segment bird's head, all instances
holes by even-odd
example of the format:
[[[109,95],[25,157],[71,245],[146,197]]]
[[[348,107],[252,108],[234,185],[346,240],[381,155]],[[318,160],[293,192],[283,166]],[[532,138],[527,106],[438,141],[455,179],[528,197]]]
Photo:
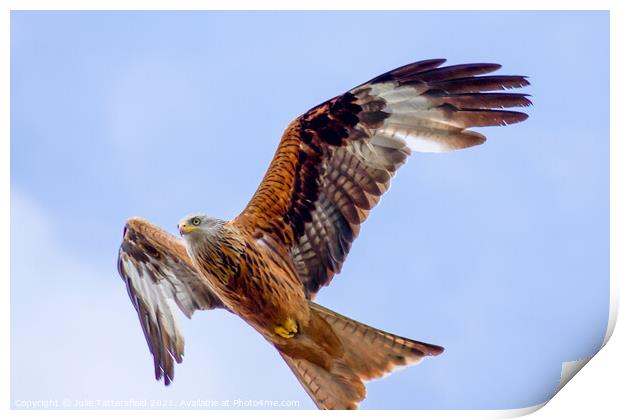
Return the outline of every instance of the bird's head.
[[[197,234],[208,234],[212,233],[224,223],[222,221],[208,216],[204,214],[190,214],[180,220],[177,226],[181,235],[185,237],[194,236]]]
[[[207,215],[199,214],[192,214],[185,217],[180,220],[177,226],[179,233],[183,236],[190,234],[195,231],[201,228]]]

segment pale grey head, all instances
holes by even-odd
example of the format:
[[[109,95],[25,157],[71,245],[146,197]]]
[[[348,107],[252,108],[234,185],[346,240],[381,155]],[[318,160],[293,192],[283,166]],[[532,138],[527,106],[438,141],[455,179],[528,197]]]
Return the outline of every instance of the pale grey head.
[[[181,235],[186,239],[194,238],[201,236],[211,237],[215,234],[217,234],[225,222],[215,218],[210,217],[205,214],[194,213],[182,218],[177,226]]]

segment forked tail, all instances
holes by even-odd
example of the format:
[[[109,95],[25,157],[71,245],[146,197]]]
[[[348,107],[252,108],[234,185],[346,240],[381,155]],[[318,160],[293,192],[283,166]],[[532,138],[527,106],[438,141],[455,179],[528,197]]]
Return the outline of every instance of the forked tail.
[[[342,353],[331,361],[329,367],[321,366],[304,358],[293,357],[281,352],[282,356],[318,407],[322,409],[355,409],[360,401],[365,398],[366,391],[363,382],[381,377],[389,373],[399,366],[419,363],[424,357],[439,355],[444,351],[442,347],[408,339],[385,332],[345,317],[313,302],[309,302],[313,317],[319,317],[327,323],[342,345]]]

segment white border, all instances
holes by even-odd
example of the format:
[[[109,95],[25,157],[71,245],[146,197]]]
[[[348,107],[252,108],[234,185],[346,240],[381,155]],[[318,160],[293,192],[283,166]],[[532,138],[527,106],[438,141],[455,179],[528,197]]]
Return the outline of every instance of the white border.
[[[578,381],[572,381],[543,409],[532,416],[539,418],[581,418],[588,416],[595,418],[609,417],[609,413],[618,413],[617,389],[620,366],[618,359],[620,345],[615,338],[608,344],[617,319],[620,276],[616,257],[620,255],[618,215],[620,211],[618,204],[620,149],[617,142],[620,138],[618,130],[618,75],[620,71],[618,64],[618,2],[614,0],[565,1],[539,0],[501,1],[470,0],[465,3],[461,0],[425,1],[386,0],[380,2],[363,0],[351,1],[322,0],[293,2],[281,0],[265,0],[261,1],[239,0],[218,3],[196,0],[149,0],[95,0],[91,1],[65,0],[55,1],[47,0],[5,0],[0,7],[0,77],[0,130],[3,150],[0,154],[0,195],[6,198],[0,202],[3,238],[0,255],[0,266],[3,272],[3,302],[1,315],[3,331],[7,338],[10,330],[10,257],[10,217],[10,175],[9,168],[10,146],[10,85],[9,70],[10,48],[10,10],[278,10],[539,10],[556,10],[560,4],[563,10],[611,10],[611,93],[610,115],[615,116],[611,121],[610,159],[611,176],[610,185],[611,213],[610,228],[610,313],[604,348],[582,372]],[[546,404],[516,410],[386,411],[382,411],[381,416],[428,418],[470,418],[475,419],[516,417],[534,412]],[[113,415],[149,418],[176,416],[203,418],[207,416],[235,417],[247,414],[257,418],[289,418],[292,411],[199,411],[117,411]],[[10,374],[0,384],[0,390],[5,397],[2,409],[6,418],[29,418],[42,415],[58,418],[111,416],[107,411],[10,411]],[[0,355],[6,366],[5,372],[10,373],[9,345],[2,345]],[[321,414],[317,411],[298,411],[293,415],[302,417],[319,415],[344,416],[342,412]],[[578,372],[585,362],[568,363],[564,376]],[[360,411],[354,415],[368,418],[377,414],[372,411]],[[580,81],[576,81],[576,89],[584,86]]]
[[[466,3],[460,0],[443,0],[439,2],[424,0],[383,0],[379,2],[368,0],[299,0],[295,2],[284,0],[264,0],[259,2],[251,0],[208,1],[198,0],[89,0],[5,0],[9,10],[610,10],[615,0],[592,0],[588,1],[574,0],[564,0],[561,8],[557,8],[557,2],[553,0],[525,0],[519,1],[471,0]]]

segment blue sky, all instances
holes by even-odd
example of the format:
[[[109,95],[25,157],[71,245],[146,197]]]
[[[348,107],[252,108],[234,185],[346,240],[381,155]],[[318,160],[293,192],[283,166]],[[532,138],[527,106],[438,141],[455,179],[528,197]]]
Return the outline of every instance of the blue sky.
[[[138,214],[173,232],[179,217],[200,210],[221,218],[232,218],[244,207],[265,171],[284,127],[303,111],[382,72],[419,59],[446,57],[451,64],[480,61],[501,62],[504,73],[530,75],[534,107],[529,108],[530,119],[519,125],[481,130],[489,139],[483,146],[443,155],[415,155],[398,174],[391,189],[366,222],[340,276],[318,295],[318,302],[346,315],[385,330],[447,347],[444,354],[370,384],[362,408],[516,408],[536,404],[551,397],[558,382],[562,362],[587,356],[598,350],[607,326],[609,295],[609,19],[605,12],[13,12],[11,22],[11,400],[62,399],[232,400],[237,399],[299,400],[303,409],[314,406],[276,352],[245,323],[224,311],[202,312],[183,322],[187,355],[168,389],[153,379],[152,362],[135,313],[116,270],[116,255],[125,219]]]

